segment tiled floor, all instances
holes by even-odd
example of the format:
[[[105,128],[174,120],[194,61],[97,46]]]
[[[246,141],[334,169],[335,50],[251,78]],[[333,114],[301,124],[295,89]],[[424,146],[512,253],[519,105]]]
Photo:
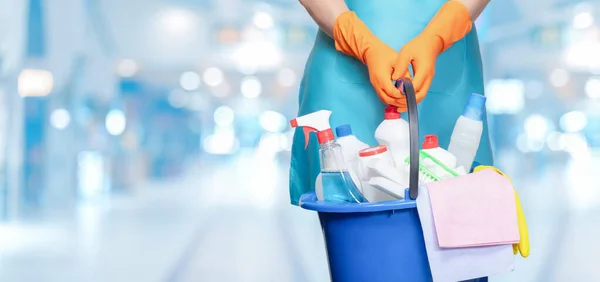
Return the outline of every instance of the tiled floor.
[[[248,155],[234,161],[193,166],[180,179],[145,185],[133,194],[117,196],[102,204],[82,206],[70,217],[49,218],[35,222],[4,223],[0,227],[0,281],[112,281],[186,282],[191,281],[308,281],[313,282],[328,281],[327,264],[317,217],[312,213],[287,204],[287,171],[285,159],[280,166],[268,159]],[[583,184],[564,178],[558,168],[549,168],[534,175],[524,176],[514,171],[514,180],[519,189],[528,219],[532,244],[532,256],[526,260],[518,259],[515,272],[491,279],[490,281],[538,281],[542,282],[563,281],[600,281],[600,242],[600,211],[597,204],[600,199],[600,187],[590,171],[579,172],[593,177],[585,181],[593,187],[578,187]],[[585,209],[579,207],[582,202],[588,203]],[[590,168],[599,166],[589,163]]]

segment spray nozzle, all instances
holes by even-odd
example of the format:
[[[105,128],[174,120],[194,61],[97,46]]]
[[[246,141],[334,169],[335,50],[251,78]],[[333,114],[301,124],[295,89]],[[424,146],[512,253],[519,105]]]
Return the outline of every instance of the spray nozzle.
[[[329,124],[329,119],[332,112],[327,110],[322,110],[292,119],[290,122],[292,128],[302,127],[305,138],[305,148],[307,147],[309,142],[310,132],[317,132],[317,135],[319,144],[329,141],[333,140],[333,132]]]

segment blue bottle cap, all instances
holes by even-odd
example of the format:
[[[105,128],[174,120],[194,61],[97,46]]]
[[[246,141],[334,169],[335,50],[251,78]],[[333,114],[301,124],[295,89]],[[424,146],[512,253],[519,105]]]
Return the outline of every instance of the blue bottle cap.
[[[467,118],[477,121],[482,121],[484,116],[485,108],[486,97],[480,94],[472,93],[472,94],[464,108],[462,115]]]
[[[346,124],[344,125],[343,125],[336,127],[336,134],[338,138],[346,136],[352,135],[352,130],[350,125]]]

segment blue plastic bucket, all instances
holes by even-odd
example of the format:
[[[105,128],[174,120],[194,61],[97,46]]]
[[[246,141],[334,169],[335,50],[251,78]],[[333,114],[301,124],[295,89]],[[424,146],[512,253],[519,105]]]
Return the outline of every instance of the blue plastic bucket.
[[[301,196],[300,206],[305,209],[318,212],[326,245],[330,271],[331,281],[358,282],[389,282],[393,281],[424,282],[432,280],[421,227],[416,207],[416,202],[412,200],[406,200],[377,203],[357,204],[331,204],[317,201],[314,191]]]
[[[416,99],[411,81],[406,78],[397,81],[397,86],[406,96],[408,108],[408,118],[410,134],[410,186],[405,193],[405,200],[376,203],[352,204],[339,204],[318,202],[315,192],[310,192],[303,195],[300,200],[300,206],[305,209],[318,212],[327,250],[331,279],[335,282],[393,282],[397,281],[416,282],[427,282],[432,280],[423,234],[415,200],[418,196],[418,154],[419,146],[418,119]],[[487,281],[487,277],[471,281]]]

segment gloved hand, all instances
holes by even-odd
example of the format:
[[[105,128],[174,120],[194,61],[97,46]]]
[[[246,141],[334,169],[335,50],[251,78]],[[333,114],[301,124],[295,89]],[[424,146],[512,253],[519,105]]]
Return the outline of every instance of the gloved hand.
[[[516,206],[517,207],[518,227],[519,225],[520,240],[518,244],[513,244],[513,252],[516,256],[519,252],[523,258],[528,258],[530,251],[530,245],[529,238],[528,229],[524,213],[521,204],[520,199],[516,190],[514,190]],[[512,183],[512,180],[500,170],[492,166],[485,166],[481,165],[474,168],[473,172],[476,172],[487,169],[492,169],[501,175],[505,177]]]
[[[367,66],[371,83],[379,97],[385,104],[397,106],[399,100],[403,99],[401,92],[393,85],[391,76],[398,53],[393,49],[384,43],[370,31],[366,25],[360,20],[354,12],[348,11],[339,15],[334,23],[333,34],[336,49],[345,54],[355,57]]]
[[[416,37],[402,47],[393,70],[392,79],[396,80],[402,77],[409,77],[410,74],[408,68],[412,64],[414,76],[413,83],[417,97],[417,102],[421,102],[426,95],[433,80],[437,56],[449,48],[452,44],[461,39],[472,29],[472,23],[469,11],[465,5],[458,1],[448,1],[441,7],[423,31]],[[406,101],[398,98],[397,102],[400,110],[406,111]]]

